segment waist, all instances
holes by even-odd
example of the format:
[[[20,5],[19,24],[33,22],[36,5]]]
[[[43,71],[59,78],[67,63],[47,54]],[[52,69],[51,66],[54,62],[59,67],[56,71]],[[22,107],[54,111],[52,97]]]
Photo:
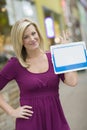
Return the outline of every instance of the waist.
[[[58,91],[36,91],[32,92],[33,91],[25,93],[24,93],[20,95],[20,99],[22,100],[23,99],[27,99],[40,98],[38,97],[43,98],[50,96],[50,97],[59,96],[59,95]]]

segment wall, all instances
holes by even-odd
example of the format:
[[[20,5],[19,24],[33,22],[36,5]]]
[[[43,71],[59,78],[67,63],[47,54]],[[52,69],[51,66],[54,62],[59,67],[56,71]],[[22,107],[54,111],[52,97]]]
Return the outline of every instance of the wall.
[[[1,92],[3,95],[5,99],[11,106],[15,108],[19,106],[19,101],[18,103],[19,99],[19,94],[17,85],[15,81],[10,81],[12,82],[9,82]],[[1,108],[0,110],[0,130],[15,130],[15,119],[6,114]]]
[[[62,12],[61,3],[60,4],[61,0],[53,0],[53,2],[49,0],[35,0],[35,2],[37,10],[37,14],[40,27],[44,38],[45,43],[44,46],[44,47],[46,51],[49,47],[47,42],[48,42],[46,37],[46,33],[44,23],[44,17],[43,6],[46,7],[51,10],[61,15],[61,20],[63,17],[62,13],[64,12]]]

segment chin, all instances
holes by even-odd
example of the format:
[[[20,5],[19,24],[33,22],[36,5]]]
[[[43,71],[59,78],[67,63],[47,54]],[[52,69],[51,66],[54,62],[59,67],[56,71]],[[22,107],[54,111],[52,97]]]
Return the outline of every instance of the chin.
[[[39,46],[34,46],[36,47],[33,47],[30,49],[31,51],[39,49]]]

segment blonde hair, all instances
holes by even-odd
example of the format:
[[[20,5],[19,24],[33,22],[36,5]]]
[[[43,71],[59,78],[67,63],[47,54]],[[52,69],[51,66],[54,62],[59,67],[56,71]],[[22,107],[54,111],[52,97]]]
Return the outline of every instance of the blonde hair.
[[[19,61],[22,66],[27,68],[28,66],[29,68],[29,64],[26,63],[26,60],[27,54],[26,50],[23,45],[23,34],[25,30],[28,26],[32,24],[35,28],[39,36],[40,40],[40,46],[42,49],[43,45],[43,38],[41,34],[37,25],[35,25],[37,24],[33,22],[28,19],[23,19],[18,21],[13,25],[13,26],[11,30],[11,42],[13,45],[14,50],[17,58],[18,58]]]

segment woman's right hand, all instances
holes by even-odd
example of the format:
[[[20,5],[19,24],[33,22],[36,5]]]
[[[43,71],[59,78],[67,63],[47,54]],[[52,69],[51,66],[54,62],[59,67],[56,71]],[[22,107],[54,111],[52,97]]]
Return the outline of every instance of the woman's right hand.
[[[27,105],[23,106],[21,106],[16,109],[13,109],[10,113],[11,116],[15,118],[20,118],[29,119],[32,115],[33,114],[32,107]]]

